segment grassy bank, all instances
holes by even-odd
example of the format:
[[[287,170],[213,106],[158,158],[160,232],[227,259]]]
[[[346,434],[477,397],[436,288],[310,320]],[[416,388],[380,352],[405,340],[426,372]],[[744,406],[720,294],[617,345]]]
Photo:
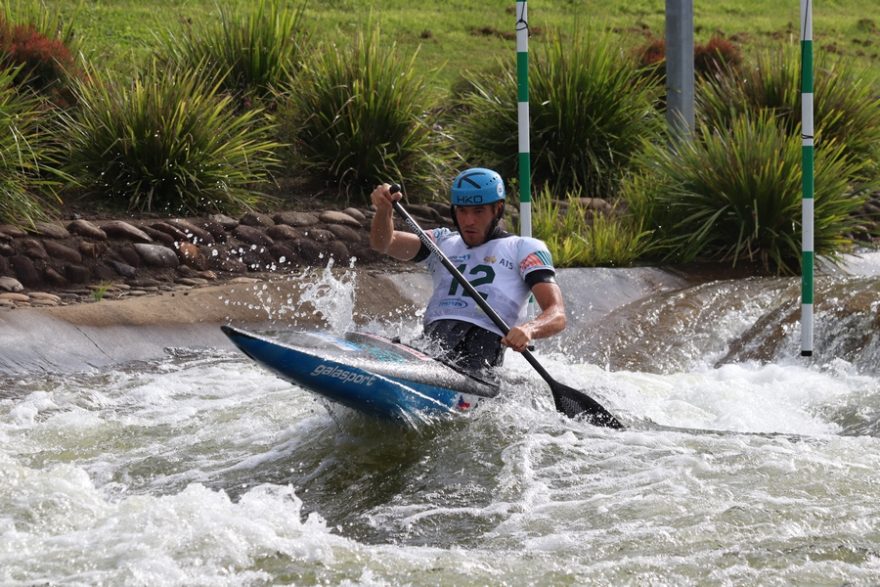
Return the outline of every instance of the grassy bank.
[[[371,19],[406,52],[418,52],[417,62],[422,70],[436,72],[431,86],[439,90],[448,88],[462,69],[477,70],[516,49],[512,37],[516,18],[514,1],[418,0],[314,0],[307,4],[305,20],[316,38],[344,41]],[[82,49],[89,61],[121,71],[134,69],[157,47],[156,31],[185,27],[192,22],[218,18],[217,0],[92,0],[80,4],[67,0],[45,0],[46,4],[70,15],[78,10],[76,21]],[[664,34],[665,2],[658,0],[532,0],[528,2],[532,43],[541,43],[546,31],[610,27],[619,32],[623,46],[635,47]],[[735,39],[746,52],[798,42],[799,0],[770,3],[754,0],[718,0],[695,3],[696,42],[704,42],[716,34]],[[832,3],[822,3],[814,7],[814,34],[817,53],[834,53],[848,57],[875,77],[880,77],[880,7],[875,0],[839,0]],[[225,0],[224,5],[231,9],[248,7],[250,0]]]

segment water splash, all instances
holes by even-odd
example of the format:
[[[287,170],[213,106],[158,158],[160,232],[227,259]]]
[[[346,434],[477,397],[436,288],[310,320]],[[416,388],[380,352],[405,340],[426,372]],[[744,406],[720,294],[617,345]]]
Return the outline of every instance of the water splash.
[[[351,258],[347,270],[334,269],[335,261],[331,256],[323,268],[315,269],[308,267],[297,273],[290,274],[272,281],[262,281],[258,279],[241,278],[237,281],[242,287],[232,289],[221,297],[225,304],[233,308],[241,307],[264,316],[264,320],[273,328],[283,329],[320,326],[336,333],[342,333],[353,328],[354,323],[357,275],[355,271],[355,258]],[[226,321],[234,321],[228,315]]]

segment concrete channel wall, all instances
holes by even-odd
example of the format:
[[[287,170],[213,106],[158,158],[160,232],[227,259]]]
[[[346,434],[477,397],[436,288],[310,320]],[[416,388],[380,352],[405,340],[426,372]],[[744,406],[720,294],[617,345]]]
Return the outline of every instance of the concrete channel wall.
[[[272,300],[290,301],[295,307],[306,291],[313,291],[319,272],[302,279],[288,279],[243,285],[229,284],[197,288],[186,292],[49,308],[31,308],[0,312],[0,374],[17,376],[39,373],[66,373],[113,366],[135,361],[157,359],[167,354],[169,348],[233,348],[218,327],[225,323],[251,326],[256,329],[267,326],[280,327],[290,324],[289,317],[273,315]],[[657,269],[636,269],[573,269],[560,271],[559,281],[566,298],[570,331],[577,332],[616,308],[655,292],[684,287],[685,279]],[[413,316],[429,297],[431,285],[429,276],[424,272],[384,273],[359,271],[353,276],[354,302],[352,314],[355,324],[376,320],[400,321],[403,316]],[[320,327],[323,322],[319,313],[310,311],[308,302],[303,304],[294,322],[297,328]]]

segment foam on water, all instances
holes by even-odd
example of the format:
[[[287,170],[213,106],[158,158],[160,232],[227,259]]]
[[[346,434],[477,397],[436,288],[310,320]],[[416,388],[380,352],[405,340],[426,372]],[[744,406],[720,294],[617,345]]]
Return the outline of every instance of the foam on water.
[[[593,427],[555,413],[548,387],[519,355],[508,353],[502,395],[459,420],[414,431],[389,427],[337,409],[332,414],[310,394],[275,378],[238,353],[176,354],[159,363],[102,373],[2,381],[0,401],[0,584],[260,585],[269,584],[399,585],[404,584],[872,584],[880,577],[880,511],[875,494],[880,482],[880,440],[874,424],[880,409],[878,377],[842,359],[809,366],[793,361],[746,361],[712,367],[717,348],[706,348],[713,360],[690,357],[687,369],[609,371],[567,354],[536,353],[553,378],[595,396],[629,426],[622,432]],[[343,330],[352,287],[330,276],[311,302],[322,306]],[[375,324],[374,331],[398,335],[400,326]]]

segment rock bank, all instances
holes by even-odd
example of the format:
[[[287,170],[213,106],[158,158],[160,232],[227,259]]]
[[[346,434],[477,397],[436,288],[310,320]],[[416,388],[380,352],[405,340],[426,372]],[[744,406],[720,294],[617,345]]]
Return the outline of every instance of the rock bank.
[[[372,250],[369,245],[369,228],[373,213],[372,209],[350,207],[343,209],[290,210],[267,214],[251,212],[235,218],[219,214],[203,217],[104,220],[84,218],[40,223],[29,229],[0,224],[0,311],[22,307],[67,305],[73,303],[142,296],[154,293],[183,290],[226,281],[299,271],[306,267],[326,266],[331,259],[338,266],[347,266],[354,260],[358,267],[396,266],[393,260]],[[407,205],[407,208],[424,229],[449,225],[445,205]]]

